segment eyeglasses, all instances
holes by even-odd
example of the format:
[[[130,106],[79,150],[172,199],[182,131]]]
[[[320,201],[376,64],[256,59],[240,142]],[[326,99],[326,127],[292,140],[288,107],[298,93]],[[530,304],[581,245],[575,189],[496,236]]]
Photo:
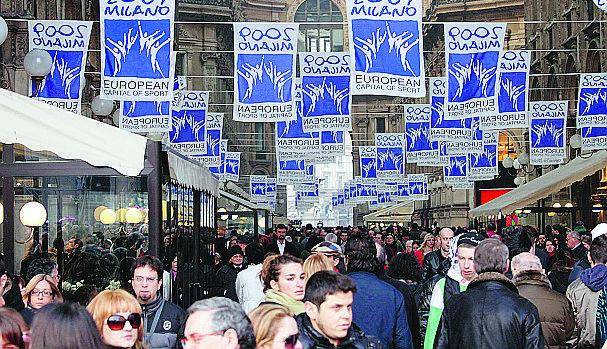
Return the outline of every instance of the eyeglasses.
[[[40,295],[46,298],[49,297],[53,296],[55,294],[51,291],[45,290],[40,291],[38,290],[34,290],[31,292],[31,296],[36,297],[40,296]]]
[[[210,333],[204,334],[194,333],[186,337],[181,339],[180,341],[184,348],[187,348],[189,344],[190,345],[197,345],[201,344],[202,340],[207,337],[212,336],[216,336],[221,335],[226,331],[216,331]]]
[[[134,279],[135,282],[140,284],[144,281],[149,284],[154,282],[158,280],[157,278],[148,278],[140,276],[135,276]]]
[[[142,319],[140,313],[131,313],[126,318],[121,315],[112,315],[108,318],[106,322],[111,331],[115,331],[122,330],[128,320],[132,328],[136,329],[140,327]]]
[[[299,335],[300,334],[296,334],[288,336],[285,340],[284,339],[285,349],[294,349],[298,341]]]

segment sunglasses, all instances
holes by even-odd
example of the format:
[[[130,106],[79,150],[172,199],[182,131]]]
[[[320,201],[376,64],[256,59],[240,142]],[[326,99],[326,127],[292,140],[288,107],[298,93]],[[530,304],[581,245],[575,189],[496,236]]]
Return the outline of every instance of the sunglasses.
[[[300,334],[295,334],[287,337],[284,341],[285,345],[285,349],[294,349],[298,341],[299,335]]]
[[[137,329],[140,327],[142,319],[140,313],[130,313],[127,318],[121,315],[113,315],[108,318],[106,322],[111,331],[115,331],[122,330],[124,327],[126,322],[128,321],[133,329]]]

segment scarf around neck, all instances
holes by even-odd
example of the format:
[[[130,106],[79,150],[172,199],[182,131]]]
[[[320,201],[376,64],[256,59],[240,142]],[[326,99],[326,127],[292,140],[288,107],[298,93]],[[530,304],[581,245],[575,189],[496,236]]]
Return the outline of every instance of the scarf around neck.
[[[296,300],[284,293],[271,289],[265,292],[265,302],[271,302],[279,304],[289,309],[295,315],[301,314],[305,311],[304,307],[304,303]]]

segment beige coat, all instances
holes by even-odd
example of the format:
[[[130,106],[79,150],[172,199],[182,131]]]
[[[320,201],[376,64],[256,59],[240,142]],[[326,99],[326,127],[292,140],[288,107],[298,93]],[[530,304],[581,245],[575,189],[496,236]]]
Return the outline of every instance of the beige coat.
[[[594,346],[596,331],[596,314],[599,291],[595,292],[588,288],[579,278],[570,284],[567,290],[566,295],[572,305],[576,319],[575,342],[574,341],[575,347]]]

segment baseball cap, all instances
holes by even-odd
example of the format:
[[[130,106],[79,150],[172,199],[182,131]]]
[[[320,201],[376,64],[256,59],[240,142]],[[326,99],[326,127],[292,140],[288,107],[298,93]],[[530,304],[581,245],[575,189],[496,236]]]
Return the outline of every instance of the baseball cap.
[[[465,233],[460,235],[458,240],[457,241],[457,246],[459,246],[462,244],[466,244],[471,245],[476,247],[483,239],[479,234],[473,233]]]
[[[337,254],[341,255],[342,251],[340,246],[332,242],[328,241],[324,241],[314,246],[311,251],[312,253],[333,254]]]

